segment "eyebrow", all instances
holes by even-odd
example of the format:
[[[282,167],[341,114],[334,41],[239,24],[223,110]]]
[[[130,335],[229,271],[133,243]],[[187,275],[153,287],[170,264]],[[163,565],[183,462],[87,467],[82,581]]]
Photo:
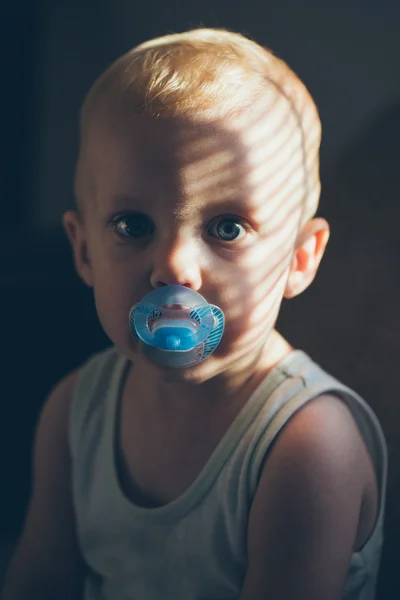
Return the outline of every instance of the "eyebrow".
[[[144,196],[133,196],[129,194],[116,194],[111,196],[110,200],[111,200],[113,207],[124,209],[126,209],[128,205],[141,205],[145,206],[150,200]]]
[[[248,199],[249,193],[238,194],[236,189],[231,197],[223,196],[219,198],[217,196],[211,201],[207,201],[206,197],[202,197],[186,199],[172,207],[172,213],[178,221],[183,221],[190,218],[199,212],[214,212],[230,214],[237,214],[244,217],[247,215],[255,220],[255,215],[251,215],[258,207],[249,203]],[[146,212],[146,208],[151,201],[149,196],[133,196],[129,194],[117,194],[112,197],[112,207],[114,211],[133,210],[142,211]]]

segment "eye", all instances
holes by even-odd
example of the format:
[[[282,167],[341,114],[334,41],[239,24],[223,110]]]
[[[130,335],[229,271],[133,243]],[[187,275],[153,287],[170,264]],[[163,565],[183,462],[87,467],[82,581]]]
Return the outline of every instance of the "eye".
[[[226,217],[218,220],[211,224],[209,230],[209,234],[221,240],[226,242],[235,241],[243,237],[246,233],[246,229],[240,220],[236,217]]]
[[[140,238],[151,234],[154,230],[154,224],[146,215],[139,213],[138,214],[120,215],[113,219],[112,224],[113,229],[122,237],[129,238]]]

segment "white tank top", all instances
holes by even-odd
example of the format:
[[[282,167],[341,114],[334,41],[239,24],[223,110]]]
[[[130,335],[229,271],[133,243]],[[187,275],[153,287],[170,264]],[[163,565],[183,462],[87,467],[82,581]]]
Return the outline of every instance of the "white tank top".
[[[85,586],[85,600],[239,600],[246,572],[246,539],[249,514],[264,456],[284,425],[306,403],[325,392],[335,392],[341,396],[350,409],[371,456],[379,486],[379,515],[371,536],[362,549],[352,554],[343,600],[373,600],[381,552],[387,470],[387,452],[384,437],[376,416],[360,396],[324,371],[304,351],[294,350],[271,371],[250,398],[227,431],[200,474],[186,492],[170,504],[156,508],[144,508],[132,504],[123,493],[115,467],[115,445],[116,417],[122,384],[130,362],[113,348],[91,358],[83,368],[77,386],[70,416],[70,442],[73,461],[73,490],[79,541],[88,570]]]

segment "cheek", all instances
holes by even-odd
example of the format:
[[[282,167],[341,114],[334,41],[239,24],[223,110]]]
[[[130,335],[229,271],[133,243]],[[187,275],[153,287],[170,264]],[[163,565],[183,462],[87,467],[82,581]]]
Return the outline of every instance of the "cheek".
[[[288,274],[288,263],[289,255],[281,256],[275,254],[275,258],[260,260],[261,255],[252,263],[253,256],[248,256],[248,260],[230,273],[230,277],[226,277],[221,287],[221,307],[224,311],[226,320],[226,329],[223,339],[223,347],[227,348],[233,346],[248,346],[260,340],[268,334],[275,325],[285,288]]]
[[[129,298],[117,293],[107,286],[96,286],[94,290],[95,303],[97,314],[103,329],[112,342],[119,347],[125,347],[130,340],[128,321],[130,305]]]
[[[124,263],[113,262],[109,263],[105,260],[97,263],[93,270],[94,276],[94,297],[97,314],[104,331],[115,345],[122,349],[131,351],[133,343],[129,328],[129,313],[132,306],[139,301],[148,290],[141,285],[137,274],[131,269],[125,268]]]

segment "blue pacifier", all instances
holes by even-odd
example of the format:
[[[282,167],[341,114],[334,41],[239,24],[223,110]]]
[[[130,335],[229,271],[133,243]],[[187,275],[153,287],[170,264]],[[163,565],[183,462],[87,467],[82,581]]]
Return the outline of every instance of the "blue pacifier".
[[[170,367],[186,367],[195,365],[202,361],[214,351],[222,338],[224,327],[224,315],[221,309],[214,305],[209,304],[200,294],[186,287],[177,285],[169,285],[158,288],[145,296],[140,303],[132,307],[129,316],[129,322],[132,335],[139,344],[141,350],[154,362],[160,365]]]

